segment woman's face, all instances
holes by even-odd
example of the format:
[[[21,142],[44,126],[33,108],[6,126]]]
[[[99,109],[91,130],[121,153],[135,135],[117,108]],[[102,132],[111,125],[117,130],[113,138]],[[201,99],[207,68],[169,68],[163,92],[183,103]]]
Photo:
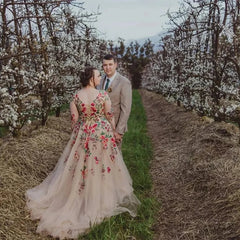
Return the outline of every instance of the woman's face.
[[[94,79],[93,79],[95,86],[96,86],[100,85],[101,77],[100,72],[98,70],[94,70]]]

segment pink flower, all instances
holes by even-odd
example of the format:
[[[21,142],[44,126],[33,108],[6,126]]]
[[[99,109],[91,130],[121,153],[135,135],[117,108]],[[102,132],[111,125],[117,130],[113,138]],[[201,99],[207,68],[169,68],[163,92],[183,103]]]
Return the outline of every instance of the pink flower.
[[[93,158],[95,159],[95,163],[98,164],[99,162],[98,158],[97,157]]]

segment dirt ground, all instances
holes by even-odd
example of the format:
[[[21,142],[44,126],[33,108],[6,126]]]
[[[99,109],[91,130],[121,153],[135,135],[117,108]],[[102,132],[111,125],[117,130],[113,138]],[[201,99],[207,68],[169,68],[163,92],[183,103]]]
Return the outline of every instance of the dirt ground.
[[[187,111],[183,108],[168,102],[162,97],[155,93],[142,90],[141,94],[148,120],[147,125],[149,134],[152,140],[154,147],[154,158],[151,164],[151,172],[154,186],[153,193],[159,200],[161,205],[154,229],[156,233],[154,240],[240,240],[240,160],[239,129],[233,124],[221,122],[212,122],[212,119],[204,117],[199,117],[196,113]]]

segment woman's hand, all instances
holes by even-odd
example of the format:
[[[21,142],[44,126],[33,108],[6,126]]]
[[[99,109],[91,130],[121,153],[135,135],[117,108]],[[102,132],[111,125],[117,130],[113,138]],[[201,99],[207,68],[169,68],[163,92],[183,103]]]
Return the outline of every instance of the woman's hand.
[[[123,134],[120,134],[114,130],[114,136],[117,143],[120,143],[122,140]]]

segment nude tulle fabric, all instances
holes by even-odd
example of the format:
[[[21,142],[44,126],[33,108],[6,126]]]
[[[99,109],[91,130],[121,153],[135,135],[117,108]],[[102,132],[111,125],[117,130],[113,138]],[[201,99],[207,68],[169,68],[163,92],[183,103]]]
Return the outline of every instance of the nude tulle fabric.
[[[77,110],[71,109],[72,116],[77,115],[80,120],[76,123],[68,143],[55,168],[41,184],[31,189],[27,190],[26,194],[27,202],[27,208],[30,210],[32,219],[40,219],[37,230],[37,232],[45,235],[49,235],[63,239],[75,239],[81,234],[89,230],[93,225],[98,224],[108,217],[119,214],[123,212],[129,212],[133,217],[136,216],[137,207],[140,203],[133,193],[132,181],[121,155],[116,145],[113,135],[112,129],[106,115],[109,98],[105,91],[100,91],[95,100],[89,105],[83,104],[76,94],[74,101]]]

